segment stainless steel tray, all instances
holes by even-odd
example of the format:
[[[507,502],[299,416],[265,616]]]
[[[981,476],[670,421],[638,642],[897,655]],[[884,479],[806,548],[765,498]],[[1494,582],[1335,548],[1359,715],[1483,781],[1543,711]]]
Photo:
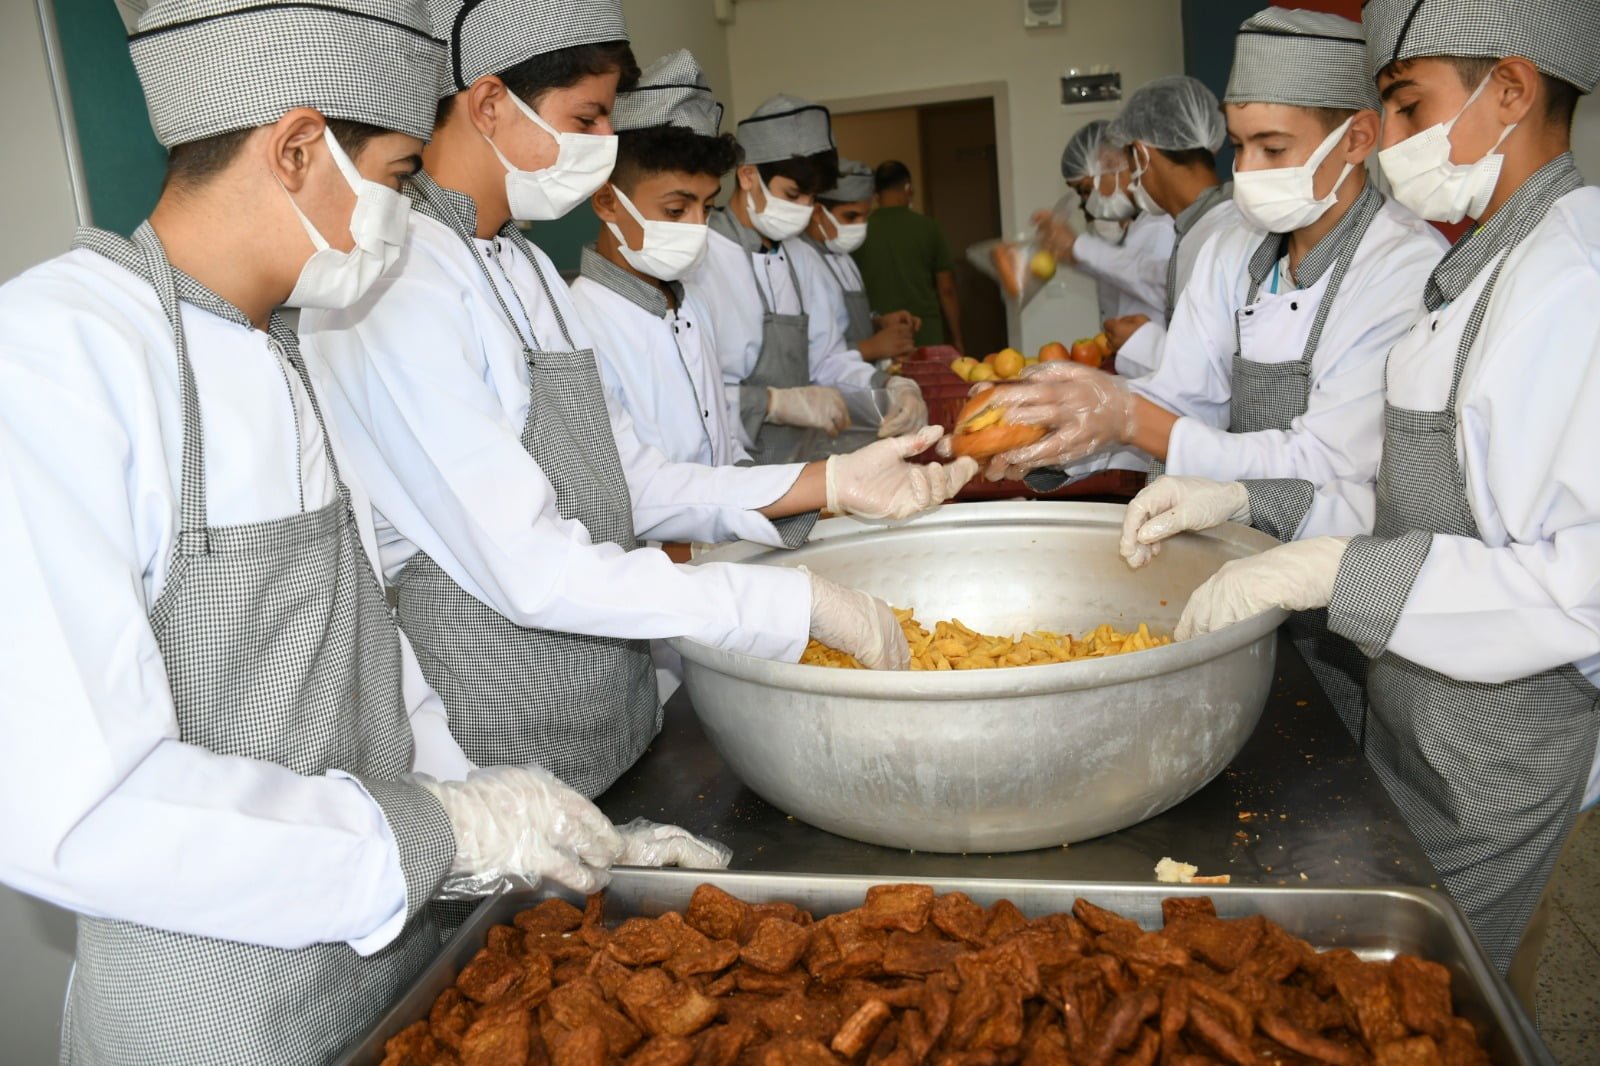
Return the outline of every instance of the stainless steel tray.
[[[1502,980],[1491,968],[1459,912],[1443,894],[1426,888],[1299,888],[917,878],[941,892],[962,891],[984,906],[1007,897],[1031,918],[1068,910],[1079,896],[1154,929],[1161,925],[1160,900],[1173,896],[1210,896],[1223,918],[1260,913],[1322,950],[1343,946],[1374,960],[1410,953],[1439,963],[1451,970],[1456,1012],[1485,1028],[1492,1060],[1500,1066],[1554,1066],[1554,1060]],[[880,877],[619,869],[606,893],[608,917],[653,916],[685,907],[695,887],[708,881],[749,902],[789,901],[820,916],[860,906],[868,886],[894,881]],[[368,1034],[338,1062],[351,1066],[381,1063],[385,1041],[411,1023],[427,1016],[434,1001],[486,942],[488,929],[548,896],[559,895],[581,905],[581,896],[556,891],[518,893],[487,898],[452,938],[439,956]]]

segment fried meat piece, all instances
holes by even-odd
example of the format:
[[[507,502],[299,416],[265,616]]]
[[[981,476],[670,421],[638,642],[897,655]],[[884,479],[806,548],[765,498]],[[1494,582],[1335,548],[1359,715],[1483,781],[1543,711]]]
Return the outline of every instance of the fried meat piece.
[[[606,1066],[610,1052],[607,1036],[601,1028],[592,1025],[560,1034],[551,1049],[553,1066]]]
[[[456,986],[464,996],[479,1004],[488,1005],[498,1003],[512,996],[520,986],[525,976],[525,970],[521,960],[486,948],[478,952],[457,977]]]
[[[862,922],[866,928],[880,930],[899,930],[909,933],[917,933],[927,924],[935,899],[935,892],[930,886],[914,884],[875,885],[867,889],[864,905],[861,910]]]
[[[994,944],[1028,927],[1028,919],[1010,900],[1002,899],[989,908],[984,934],[984,939],[987,943]]]
[[[586,976],[556,988],[549,996],[547,1002],[551,1017],[557,1022],[574,1031],[592,1027],[603,1033],[609,1054],[619,1057],[625,1055],[642,1041],[643,1035],[637,1026],[607,1002],[600,985],[593,979]]]
[[[649,1040],[626,1059],[626,1066],[690,1066],[695,1060],[696,1051],[695,1046],[691,1041],[676,1037],[658,1036]]]
[[[491,927],[487,932],[485,944],[486,948],[497,953],[515,957],[522,955],[527,947],[525,934],[514,926],[499,924]]]
[[[793,969],[775,974],[741,965],[733,974],[734,984],[738,991],[755,995],[783,995],[793,992],[804,992],[811,980],[805,970]]]
[[[1160,933],[1140,933],[1134,936],[1118,933],[1107,934],[1098,938],[1095,947],[1121,960],[1143,980],[1152,980],[1163,971],[1181,971],[1191,964],[1190,953]]]
[[[822,1042],[829,1041],[844,1020],[836,1000],[829,999],[812,999],[800,993],[791,993],[780,998],[765,1000],[756,1008],[755,1017],[761,1027],[775,1036],[807,1037]]]
[[[947,939],[940,934],[936,927],[926,926],[918,933],[909,933],[898,930],[890,933],[884,950],[883,969],[885,973],[918,977],[943,971],[952,965],[956,957],[967,951],[961,943]]]
[[[531,1016],[527,1010],[517,1006],[506,1006],[487,1010],[480,1014],[462,1036],[459,1053],[462,1066],[526,1066],[530,1058],[530,1044],[534,1040]]]
[[[631,1019],[652,1036],[688,1037],[710,1025],[718,1013],[717,1003],[686,982],[676,981],[660,970],[641,970],[622,987],[618,998]]]
[[[738,941],[742,944],[748,941],[762,921],[768,918],[774,918],[800,926],[808,926],[813,924],[811,915],[790,903],[781,901],[752,904],[741,921],[737,936]]]
[[[1399,955],[1389,964],[1389,974],[1397,996],[1400,1018],[1410,1030],[1438,1038],[1442,1036],[1453,1015],[1450,973],[1443,966],[1408,955]]]
[[[1188,1030],[1193,1033],[1219,1057],[1235,1066],[1255,1066],[1257,1059],[1248,1042],[1237,1033],[1223,1017],[1202,1003],[1190,1000]]]
[[[664,963],[664,968],[675,976],[681,978],[703,973],[717,973],[732,965],[739,958],[739,945],[731,939],[711,940],[688,924],[676,913],[670,913],[659,919],[674,942],[674,952]]]
[[[1239,968],[1261,943],[1265,934],[1265,920],[1258,916],[1243,919],[1223,920],[1214,916],[1196,913],[1167,919],[1161,935],[1218,971],[1230,973]]]
[[[883,961],[889,935],[883,931],[864,927],[859,912],[849,912],[843,915],[834,916],[828,929],[836,956],[812,969],[812,974],[825,984],[837,983],[848,978],[873,977],[883,973]],[[813,933],[813,939],[821,933]]]
[[[459,1053],[462,1037],[477,1016],[477,1008],[465,998],[457,987],[446,988],[436,1000],[430,1012],[428,1024],[433,1035],[439,1042]]]
[[[852,1013],[866,1002],[875,999],[880,1000],[894,1009],[907,1009],[921,1005],[925,992],[924,982],[915,980],[897,981],[893,982],[850,979],[841,983],[837,990],[840,1001],[847,1013]]]
[[[961,1050],[995,1050],[1014,1047],[1020,1044],[1024,1030],[1023,990],[1007,971],[999,965],[982,963],[971,957],[963,957],[955,963],[960,982],[950,1013],[948,1042]]]
[[[834,1036],[830,1044],[832,1050],[848,1059],[853,1059],[867,1050],[873,1044],[884,1027],[892,1018],[892,1010],[888,1004],[878,999],[872,999],[863,1004],[847,1019]]]
[[[626,921],[617,929],[604,949],[624,965],[635,967],[654,965],[664,962],[673,955],[676,945],[668,928],[655,919],[634,918]]]
[[[1364,1050],[1309,1031],[1277,1013],[1268,1011],[1263,1013],[1256,1019],[1262,1031],[1273,1040],[1292,1051],[1318,1062],[1326,1063],[1330,1066],[1362,1066],[1371,1060]]]
[[[1161,1050],[1161,1039],[1153,1029],[1143,1028],[1138,1031],[1138,1038],[1128,1052],[1114,1059],[1112,1066],[1153,1066]]]
[[[735,1066],[744,1050],[760,1038],[760,1033],[755,1027],[746,1023],[732,1022],[713,1026],[702,1034],[694,1062],[695,1066]]]
[[[812,1038],[793,1037],[775,1040],[761,1049],[755,1061],[760,1066],[836,1066],[842,1061],[819,1040]]]
[[[1134,922],[1080,898],[1074,900],[1072,908],[1073,915],[1093,932],[1102,935],[1118,931],[1129,937],[1137,936],[1144,931]]]
[[[981,907],[963,892],[954,892],[936,898],[930,913],[931,922],[948,936],[969,944],[978,945],[984,943],[984,935],[988,922],[988,916]]]
[[[1402,1040],[1408,1033],[1400,1019],[1399,1010],[1387,966],[1381,963],[1360,963],[1343,966],[1334,974],[1334,982],[1339,996],[1355,1021],[1357,1029],[1368,1047],[1376,1054],[1383,1045]]]
[[[1164,898],[1161,903],[1164,927],[1180,919],[1188,917],[1201,916],[1214,918],[1218,917],[1213,900],[1208,896],[1176,896]]]
[[[712,940],[737,939],[743,921],[751,909],[750,905],[711,884],[701,884],[694,891],[684,914],[687,924]]]
[[[1161,998],[1155,991],[1145,989],[1123,995],[1111,1003],[1101,1016],[1090,1038],[1085,1059],[1094,1066],[1103,1066],[1110,1063],[1116,1052],[1127,1048],[1134,1043],[1144,1022],[1157,1015],[1161,1007]]]
[[[636,972],[619,962],[608,952],[601,951],[594,954],[587,964],[586,975],[595,980],[608,998],[616,998],[619,990]]]
[[[1490,1060],[1477,1032],[1471,1022],[1461,1017],[1453,1017],[1448,1024],[1442,1037],[1439,1041],[1442,1060],[1445,1066],[1489,1066]]]
[[[803,927],[775,917],[766,917],[759,922],[743,948],[738,950],[738,957],[745,965],[770,974],[778,974],[793,969],[804,955],[813,935],[813,927]]]
[[[419,1020],[392,1036],[385,1044],[385,1055],[381,1066],[430,1066],[436,1058],[441,1047],[430,1032],[428,1020]]]
[[[1419,1035],[1384,1043],[1375,1048],[1373,1061],[1376,1066],[1444,1066],[1437,1043],[1428,1035]]]
[[[583,924],[584,912],[562,899],[547,899],[531,908],[518,913],[513,919],[514,926],[528,933],[563,933],[575,931]]]

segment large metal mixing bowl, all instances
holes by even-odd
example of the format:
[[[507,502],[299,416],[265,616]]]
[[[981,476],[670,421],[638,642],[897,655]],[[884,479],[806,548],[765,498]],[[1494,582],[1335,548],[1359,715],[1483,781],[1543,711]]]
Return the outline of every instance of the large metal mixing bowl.
[[[778,808],[817,827],[869,843],[940,852],[1012,852],[1085,840],[1148,819],[1190,796],[1219,772],[1241,748],[1259,719],[1273,674],[1276,630],[1286,615],[1274,612],[1182,644],[1100,660],[987,671],[894,673],[840,670],[768,661],[675,639],[695,711],[720,754],[747,785]],[[1028,501],[948,506],[905,524],[883,528],[841,518],[820,523],[809,545],[788,553],[739,543],[709,552],[700,559],[797,566],[914,609],[926,623],[956,617],[982,632],[1007,635],[1038,628],[1079,633],[1101,622],[1171,632],[1190,593],[1224,563],[1274,545],[1266,534],[1236,525],[1173,539],[1149,567],[1131,572],[1117,555],[1121,505]]]

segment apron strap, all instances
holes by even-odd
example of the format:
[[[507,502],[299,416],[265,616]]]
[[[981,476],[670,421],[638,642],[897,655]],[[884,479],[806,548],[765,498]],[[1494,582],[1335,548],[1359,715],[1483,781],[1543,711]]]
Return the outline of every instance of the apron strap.
[[[1453,418],[1456,414],[1458,393],[1466,365],[1495,290],[1500,275],[1509,257],[1508,251],[1499,260],[1473,307],[1459,343],[1454,366],[1452,383],[1445,411]]]

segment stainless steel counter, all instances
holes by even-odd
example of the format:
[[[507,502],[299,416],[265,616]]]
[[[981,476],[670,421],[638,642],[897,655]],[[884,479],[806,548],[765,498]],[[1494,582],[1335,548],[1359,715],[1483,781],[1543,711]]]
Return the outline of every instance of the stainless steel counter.
[[[668,702],[664,729],[648,753],[600,799],[602,809],[617,822],[639,817],[678,824],[721,841],[734,849],[733,869],[757,871],[1109,881],[1146,881],[1163,855],[1199,866],[1201,874],[1231,874],[1235,884],[1297,885],[1436,884],[1436,874],[1287,639],[1280,638],[1277,678],[1258,729],[1238,757],[1213,783],[1166,813],[1129,829],[1068,847],[992,856],[914,853],[855,842],[807,826],[767,804],[732,775],[707,740],[682,690]]]

